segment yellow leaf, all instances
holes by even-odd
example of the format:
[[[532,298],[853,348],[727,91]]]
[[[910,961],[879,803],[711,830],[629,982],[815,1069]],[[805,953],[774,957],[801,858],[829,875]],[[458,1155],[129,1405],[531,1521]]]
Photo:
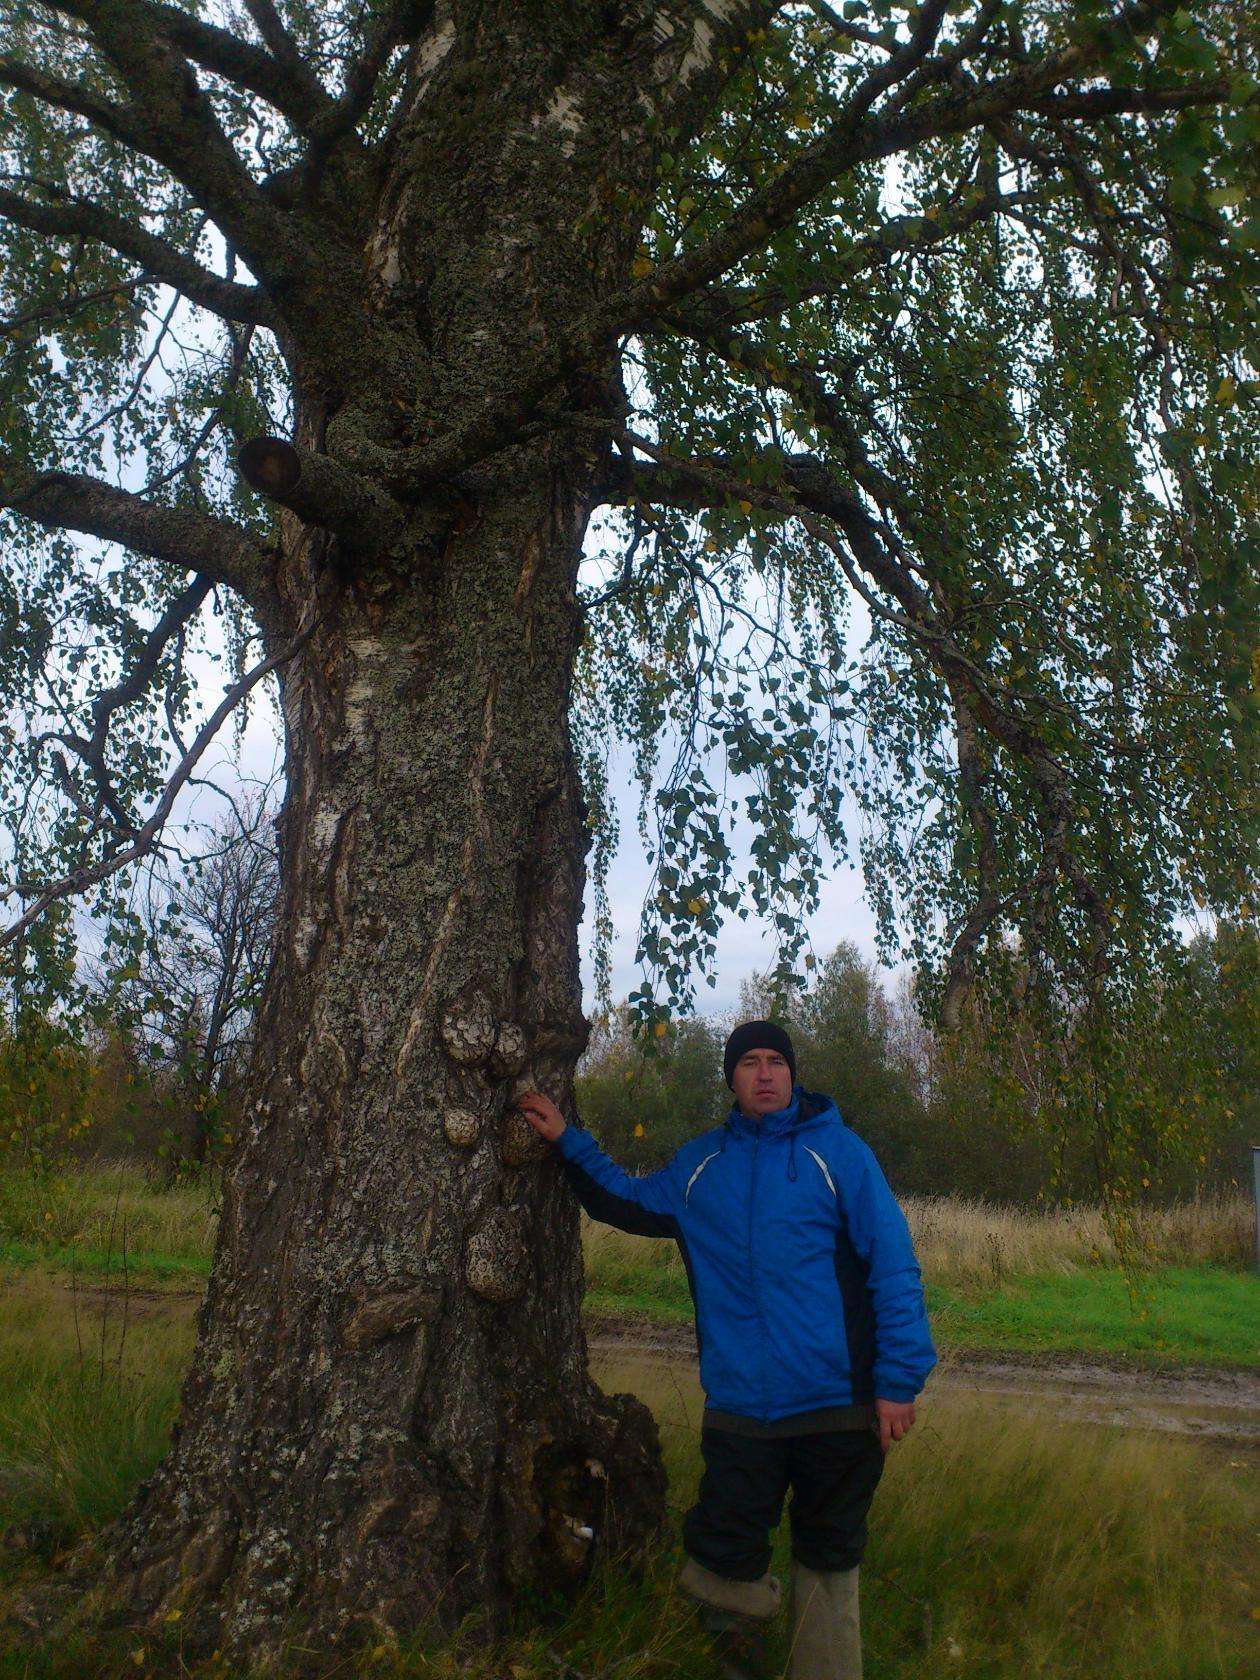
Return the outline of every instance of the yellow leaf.
[[[172,1623],[178,1621],[182,1616],[182,1610],[175,1609],[166,1614],[164,1620],[168,1623]]]
[[[654,1033],[657,1038],[663,1038],[666,1034],[667,1029],[665,1022],[659,1021],[655,1024]]]
[[[739,503],[740,510],[746,514],[752,512],[752,503],[747,500],[741,499]]]
[[[634,278],[643,278],[651,272],[653,265],[649,257],[641,256],[635,259],[632,265],[632,274]]]
[[[688,910],[694,916],[699,916],[703,913],[704,907],[703,900],[695,898],[688,900]]]
[[[641,1137],[645,1135],[643,1126],[640,1122],[635,1124],[633,1135],[637,1137]]]

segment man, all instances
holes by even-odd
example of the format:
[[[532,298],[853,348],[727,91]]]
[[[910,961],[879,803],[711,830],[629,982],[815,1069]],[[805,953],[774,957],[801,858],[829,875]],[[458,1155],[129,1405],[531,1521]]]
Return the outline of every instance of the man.
[[[797,1085],[794,1048],[782,1026],[758,1019],[736,1027],[725,1046],[724,1073],[736,1100],[723,1126],[684,1143],[665,1167],[639,1178],[627,1175],[584,1130],[568,1126],[547,1097],[529,1092],[517,1104],[538,1132],[557,1147],[567,1175],[588,1215],[633,1233],[673,1237],[681,1250],[694,1303],[701,1384],[707,1399],[700,1438],[704,1469],[696,1503],[684,1517],[682,1587],[704,1603],[733,1677],[762,1673],[761,1623],[778,1609],[780,1584],[769,1572],[770,1538],[791,1485],[793,1680],[861,1680],[858,1568],[867,1538],[866,1518],[891,1442],[901,1440],[915,1421],[914,1400],[937,1361],[908,1227],[870,1147],[844,1124],[831,1099]]]

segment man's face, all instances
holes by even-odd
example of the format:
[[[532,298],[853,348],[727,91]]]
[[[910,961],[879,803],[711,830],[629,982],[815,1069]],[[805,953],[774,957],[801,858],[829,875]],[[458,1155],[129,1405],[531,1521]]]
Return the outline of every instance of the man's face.
[[[792,1078],[788,1063],[781,1053],[768,1048],[756,1048],[748,1051],[738,1060],[732,1072],[732,1088],[741,1112],[750,1117],[757,1117],[787,1107],[792,1097]]]

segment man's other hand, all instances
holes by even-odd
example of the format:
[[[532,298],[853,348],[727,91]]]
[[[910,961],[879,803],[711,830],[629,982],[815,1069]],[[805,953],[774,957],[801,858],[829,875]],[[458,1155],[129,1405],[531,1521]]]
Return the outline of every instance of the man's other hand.
[[[904,1403],[877,1397],[875,1401],[881,1449],[886,1455],[893,1440],[901,1440],[915,1422],[915,1409],[913,1401]]]
[[[566,1123],[555,1104],[546,1096],[537,1092],[527,1092],[516,1099],[515,1105],[539,1134],[549,1142],[554,1144],[566,1129]]]

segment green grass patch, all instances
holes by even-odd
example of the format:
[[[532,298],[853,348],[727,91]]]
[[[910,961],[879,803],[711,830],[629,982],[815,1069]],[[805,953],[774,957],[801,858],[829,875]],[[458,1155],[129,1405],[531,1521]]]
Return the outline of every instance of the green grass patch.
[[[195,1333],[190,1309],[182,1300],[142,1318],[126,1312],[120,1299],[79,1303],[56,1277],[34,1270],[8,1277],[0,1294],[0,1528],[35,1523],[40,1545],[53,1546],[119,1512],[135,1483],[150,1471],[165,1451]],[[0,1552],[0,1578],[12,1565],[13,1554]]]
[[[680,1294],[676,1291],[668,1294],[631,1285],[618,1288],[588,1286],[584,1299],[585,1311],[606,1316],[669,1324],[693,1322],[694,1314],[691,1298],[685,1287]]]
[[[1131,1297],[1123,1269],[1099,1267],[1007,1279],[999,1284],[979,1282],[967,1288],[925,1281],[925,1291],[934,1340],[941,1346],[1032,1352],[1093,1353],[1144,1362],[1260,1366],[1260,1276],[1213,1266],[1166,1267],[1146,1272],[1141,1293]],[[670,1323],[691,1322],[693,1309],[682,1266],[620,1263],[615,1270],[603,1268],[598,1254],[588,1271],[587,1308],[596,1313]]]
[[[128,1275],[135,1281],[164,1279],[204,1281],[210,1273],[210,1258],[202,1255],[175,1255],[146,1251],[128,1251],[125,1260],[120,1251],[87,1247],[30,1244],[11,1241],[0,1243],[0,1265],[19,1268],[42,1267],[59,1274],[64,1273],[66,1283],[72,1273],[115,1279],[120,1283]]]
[[[1106,1268],[1058,1275],[1013,1278],[995,1286],[964,1290],[927,1284],[926,1295],[935,1340],[961,1348],[1120,1355],[1147,1363],[1216,1363],[1260,1367],[1260,1276],[1206,1266],[1161,1268],[1147,1275],[1142,1295],[1132,1298],[1122,1270]]]

